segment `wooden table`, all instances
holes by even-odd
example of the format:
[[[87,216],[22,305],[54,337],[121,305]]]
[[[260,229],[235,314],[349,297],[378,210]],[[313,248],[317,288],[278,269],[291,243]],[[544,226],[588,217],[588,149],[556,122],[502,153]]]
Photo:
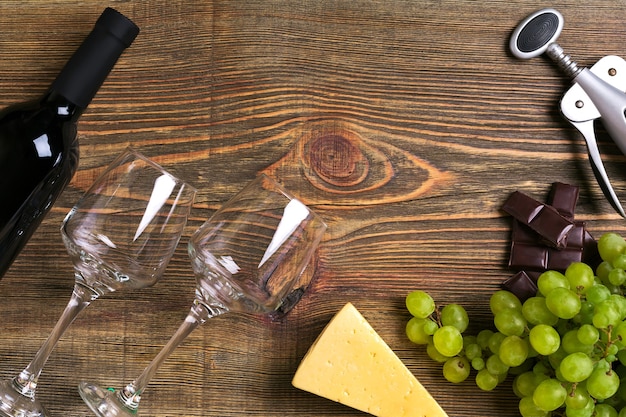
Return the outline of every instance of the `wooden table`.
[[[0,4],[0,106],[40,96],[106,6],[113,6],[133,19],[143,31],[126,52],[80,121],[81,160],[78,173],[0,284],[0,374],[10,376],[26,365],[54,325],[71,294],[73,271],[58,232],[61,220],[98,172],[129,144],[201,189],[183,240],[162,281],[148,290],[109,295],[84,311],[60,342],[41,376],[39,394],[54,415],[83,416],[89,412],[77,394],[77,383],[89,378],[117,388],[135,378],[180,324],[193,298],[194,280],[184,246],[189,236],[218,206],[262,171],[279,180],[327,219],[329,228],[316,259],[314,285],[288,317],[276,322],[235,314],[214,319],[192,334],[160,370],[142,399],[141,416],[355,416],[361,413],[290,387],[291,378],[305,352],[334,313],[351,300],[452,416],[517,416],[517,404],[509,381],[490,393],[480,392],[471,380],[456,386],[443,381],[440,367],[406,339],[404,297],[412,289],[427,289],[439,303],[462,302],[468,309],[474,330],[490,326],[488,298],[512,272],[507,267],[511,219],[499,209],[509,193],[518,189],[543,201],[554,180],[581,186],[577,215],[596,238],[608,230],[626,234],[626,223],[609,207],[593,177],[582,138],[559,114],[558,101],[570,83],[546,57],[521,62],[508,53],[508,38],[517,23],[536,8],[524,1],[484,2],[469,0],[419,1],[220,0],[116,1],[3,0]],[[565,15],[566,25],[559,42],[582,65],[592,66],[603,55],[626,55],[625,9],[612,0],[582,3],[558,1],[551,4]],[[625,157],[601,134],[606,167],[618,194],[626,201]]]

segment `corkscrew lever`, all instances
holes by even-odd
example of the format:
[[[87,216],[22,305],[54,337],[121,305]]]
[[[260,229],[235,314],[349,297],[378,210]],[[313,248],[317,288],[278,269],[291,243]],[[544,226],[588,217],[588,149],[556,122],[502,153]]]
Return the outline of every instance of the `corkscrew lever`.
[[[622,217],[626,217],[624,210],[606,174],[597,143],[594,130],[594,120],[601,119],[605,128],[622,153],[626,154],[626,96],[624,92],[626,78],[621,77],[621,68],[626,72],[626,62],[618,57],[605,57],[590,69],[579,67],[563,50],[556,42],[562,30],[564,22],[562,15],[556,10],[548,8],[537,11],[522,21],[512,34],[509,45],[512,53],[518,58],[527,59],[541,55],[545,53],[573,80],[574,84],[561,100],[561,112],[567,119],[583,136],[586,141],[590,163],[597,181],[606,197],[613,207]],[[602,71],[608,65],[607,72]]]

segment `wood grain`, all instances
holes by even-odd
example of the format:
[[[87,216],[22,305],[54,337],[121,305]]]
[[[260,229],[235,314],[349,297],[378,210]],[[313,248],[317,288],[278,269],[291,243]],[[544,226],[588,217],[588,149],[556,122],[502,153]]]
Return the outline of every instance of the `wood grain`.
[[[131,17],[143,31],[122,57],[80,122],[81,160],[78,173],[0,284],[0,375],[9,376],[25,366],[51,329],[69,298],[73,274],[58,231],[63,216],[104,167],[129,144],[201,189],[184,239],[160,284],[137,293],[116,293],[89,306],[61,340],[42,375],[39,394],[54,415],[81,416],[88,412],[75,390],[79,381],[89,378],[117,387],[135,378],[183,320],[193,296],[194,282],[184,246],[189,236],[217,207],[262,171],[273,176],[317,210],[330,225],[314,264],[315,284],[291,313],[275,323],[241,314],[217,318],[196,331],[166,362],[142,399],[143,416],[355,416],[361,413],[293,389],[289,382],[302,356],[332,315],[351,300],[452,416],[517,416],[516,400],[508,383],[489,393],[480,392],[471,381],[455,386],[444,382],[439,366],[405,338],[404,296],[413,289],[427,289],[441,303],[459,302],[467,306],[474,330],[490,325],[488,298],[511,273],[507,268],[510,220],[499,208],[511,191],[520,190],[543,200],[554,180],[581,186],[577,215],[596,237],[607,231],[626,232],[626,223],[609,207],[593,178],[582,137],[558,114],[558,101],[570,83],[545,57],[519,62],[506,50],[509,37],[516,24],[536,7],[520,0],[506,2],[386,0],[330,1],[306,0],[121,0],[113,1],[7,0],[0,2],[0,106],[41,95],[105,7],[112,6]],[[591,2],[557,1],[550,5],[565,15],[566,23],[559,43],[582,65],[591,65],[604,55],[625,55],[624,7],[611,0]],[[626,198],[625,158],[603,132],[599,137],[607,171],[619,196]]]

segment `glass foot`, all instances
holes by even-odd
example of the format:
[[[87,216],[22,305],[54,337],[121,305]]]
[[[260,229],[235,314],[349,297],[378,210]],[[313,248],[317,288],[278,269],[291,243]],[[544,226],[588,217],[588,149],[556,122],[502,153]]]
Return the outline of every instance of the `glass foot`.
[[[23,395],[14,388],[12,380],[6,380],[1,382],[0,383],[0,416],[11,417],[49,417],[49,414],[36,398],[31,398]]]
[[[83,382],[79,384],[79,392],[81,397],[95,415],[101,417],[113,417],[122,416],[127,417],[136,416],[137,414],[136,410],[131,410],[126,407],[119,401],[117,392],[102,388],[94,384],[87,382]]]

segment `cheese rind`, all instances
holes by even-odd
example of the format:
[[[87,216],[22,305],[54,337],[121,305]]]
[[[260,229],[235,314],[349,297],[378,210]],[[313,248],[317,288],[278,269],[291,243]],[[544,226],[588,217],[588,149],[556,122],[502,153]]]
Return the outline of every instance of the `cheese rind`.
[[[447,417],[446,413],[352,304],[348,303],[342,309],[329,323],[308,351],[295,374],[292,383],[295,387],[379,417]]]

